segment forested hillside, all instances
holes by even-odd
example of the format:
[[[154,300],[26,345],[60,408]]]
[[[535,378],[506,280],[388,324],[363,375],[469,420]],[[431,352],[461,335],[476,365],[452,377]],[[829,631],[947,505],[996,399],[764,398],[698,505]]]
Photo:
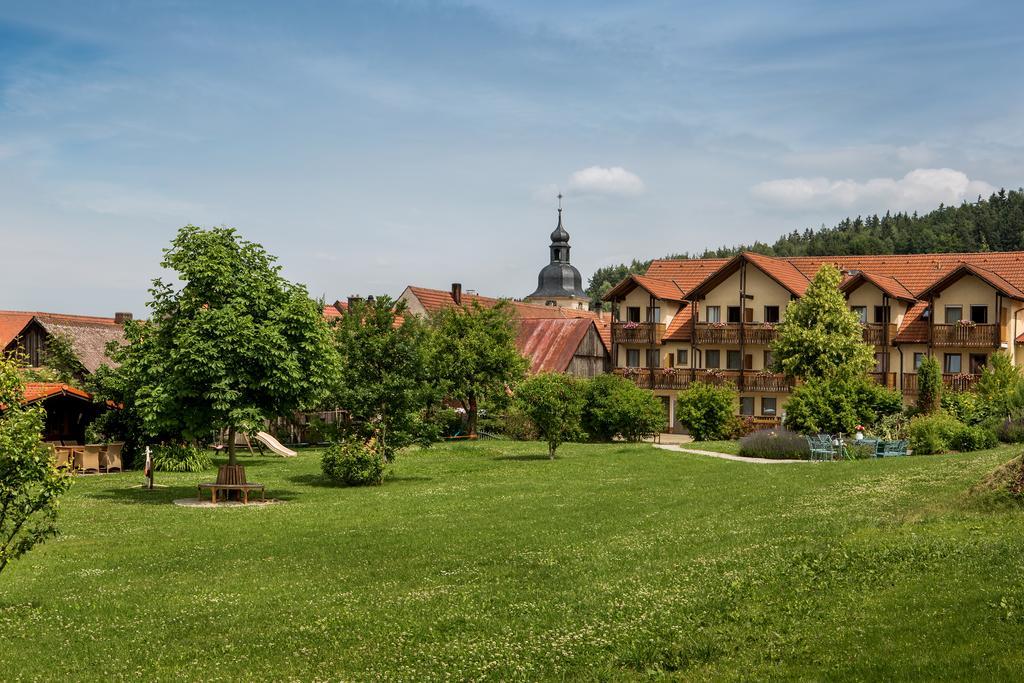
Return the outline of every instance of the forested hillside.
[[[940,252],[1003,251],[1024,250],[1024,189],[1007,191],[1003,190],[977,202],[948,207],[942,206],[924,215],[901,213],[848,218],[831,227],[790,232],[771,244],[760,242],[708,250],[701,254],[673,254],[663,258],[729,257],[744,250],[779,256],[872,254],[894,254]],[[651,262],[634,259],[631,264],[599,268],[590,279],[587,291],[595,302],[628,273],[644,273]]]

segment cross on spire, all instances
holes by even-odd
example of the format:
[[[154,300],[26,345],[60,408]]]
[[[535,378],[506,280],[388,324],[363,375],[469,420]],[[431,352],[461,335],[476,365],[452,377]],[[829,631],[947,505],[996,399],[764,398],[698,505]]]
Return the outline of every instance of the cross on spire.
[[[558,204],[558,210],[560,213],[562,209],[561,202],[561,201],[563,197],[562,193],[557,194]]]

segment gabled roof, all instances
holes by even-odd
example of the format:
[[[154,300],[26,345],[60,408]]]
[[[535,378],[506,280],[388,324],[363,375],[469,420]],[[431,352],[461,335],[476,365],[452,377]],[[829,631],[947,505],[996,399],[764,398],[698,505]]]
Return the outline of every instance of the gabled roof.
[[[413,294],[428,313],[433,313],[442,309],[457,306],[451,290],[439,290],[409,285],[406,290]],[[495,306],[499,300],[495,298],[487,297],[472,293],[462,292],[461,297],[462,305],[470,305],[473,301],[485,307]]]
[[[918,301],[909,308],[904,316],[893,342],[899,343],[927,343],[929,339],[929,320],[923,316],[928,307],[927,302]]]
[[[984,281],[1005,296],[1019,300],[1024,299],[1024,292],[1001,276],[980,266],[969,263],[962,262],[934,282],[919,294],[919,298],[926,299],[943,290],[966,275],[973,275]]]
[[[784,260],[765,256],[751,252],[744,252],[731,259],[724,265],[708,276],[686,294],[686,299],[694,299],[701,298],[740,269],[741,265],[745,262],[753,265],[795,296],[802,296],[809,283],[808,278],[792,264]]]
[[[631,274],[619,283],[603,297],[603,301],[610,301],[624,297],[637,288],[643,289],[656,298],[671,301],[683,302],[684,298],[684,293],[675,281]]]
[[[904,301],[914,301],[916,297],[897,278],[864,271],[857,271],[852,275],[846,278],[840,286],[840,290],[846,294],[850,293],[866,283],[872,284],[889,296]]]
[[[710,259],[660,259],[652,261],[645,275],[645,277],[672,280],[681,291],[688,292],[712,273],[730,261],[730,259],[722,258],[714,258]]]
[[[93,373],[101,364],[114,365],[106,354],[106,346],[111,341],[123,342],[123,327],[112,318],[39,312],[0,311],[0,348],[6,347],[26,330],[33,322],[37,323],[50,335],[65,335],[70,338],[73,349],[79,360],[88,372]],[[12,333],[10,332],[21,321],[22,326]]]
[[[677,311],[663,336],[663,341],[690,341],[692,337],[691,323],[693,307],[686,304],[682,304]]]
[[[26,383],[24,393],[23,404],[28,404],[48,399],[57,396],[70,396],[87,401],[92,401],[92,396],[90,393],[67,384],[63,383]]]
[[[590,330],[595,328],[595,321],[582,318],[572,319],[534,319],[519,319],[516,343],[517,349],[531,361],[530,373],[566,371],[579,346]],[[609,348],[602,339],[602,345],[607,354]]]

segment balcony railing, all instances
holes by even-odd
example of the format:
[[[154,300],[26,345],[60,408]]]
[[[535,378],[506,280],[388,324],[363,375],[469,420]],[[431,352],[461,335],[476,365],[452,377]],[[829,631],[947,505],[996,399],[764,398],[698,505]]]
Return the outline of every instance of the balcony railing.
[[[936,324],[932,326],[931,338],[933,346],[954,347],[998,347],[1001,340],[1000,325],[994,324],[972,324],[954,323],[952,324]]]
[[[614,373],[628,378],[640,387],[654,389],[686,389],[692,382],[702,382],[714,384],[733,383],[739,390],[772,393],[785,393],[791,391],[794,385],[792,380],[781,374],[752,370],[744,371],[742,377],[739,371],[729,370],[642,368],[615,368]]]
[[[612,327],[612,343],[626,344],[656,345],[660,343],[665,332],[666,327],[664,323],[653,323],[647,322],[643,323],[631,322],[613,322]]]
[[[898,375],[894,372],[870,372],[869,375],[874,381],[883,386],[890,389],[894,389],[897,387]]]
[[[980,374],[958,373],[945,373],[942,375],[943,385],[946,390],[955,392],[968,391],[974,388],[980,378]],[[917,373],[904,373],[902,377],[902,390],[904,394],[915,395],[918,393],[919,389],[918,377]]]
[[[886,342],[891,343],[896,334],[896,325],[892,323],[887,324],[875,323],[863,325],[863,341],[874,346],[884,346]]]
[[[696,324],[696,344],[701,345],[739,345],[741,337],[741,325],[737,323],[705,323]],[[742,327],[742,338],[746,344],[757,345],[766,345],[772,343],[777,336],[776,323],[744,323]]]

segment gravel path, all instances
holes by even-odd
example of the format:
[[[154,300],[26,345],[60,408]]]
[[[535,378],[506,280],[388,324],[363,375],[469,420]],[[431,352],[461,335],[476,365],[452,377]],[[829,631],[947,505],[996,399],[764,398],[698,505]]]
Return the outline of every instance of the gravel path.
[[[791,459],[771,459],[747,457],[683,447],[676,445],[667,445],[655,444],[655,447],[665,450],[680,452],[712,457],[727,460],[749,463],[772,464],[799,463],[810,461]]]

